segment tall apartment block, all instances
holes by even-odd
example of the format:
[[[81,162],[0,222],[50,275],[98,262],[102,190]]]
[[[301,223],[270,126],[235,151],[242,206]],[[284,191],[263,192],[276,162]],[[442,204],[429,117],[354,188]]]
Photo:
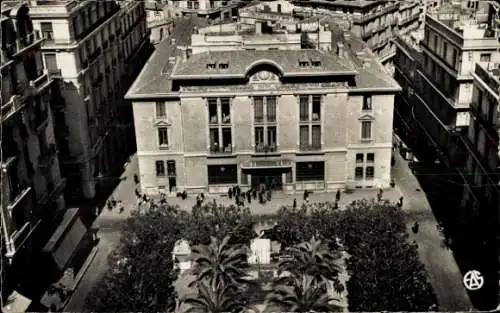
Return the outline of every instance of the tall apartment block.
[[[420,156],[432,162],[437,159],[447,167],[459,166],[465,162],[465,151],[461,150],[457,137],[468,131],[470,104],[472,100],[473,78],[476,63],[500,63],[499,43],[488,17],[490,6],[488,2],[479,2],[479,6],[474,8],[466,7],[467,3],[461,4],[444,3],[441,8],[427,14],[425,20],[425,29],[418,51],[405,42],[405,37],[395,41],[398,47],[395,65],[396,69],[395,78],[403,87],[402,99],[396,105],[395,123],[402,126],[400,130],[403,138],[413,131],[416,151],[427,151]],[[404,131],[404,123],[410,127]],[[399,117],[406,123],[398,122]],[[411,126],[415,123],[416,127]]]
[[[298,6],[296,12],[306,16],[312,14],[325,14],[335,17],[348,20],[352,32],[363,39],[368,45],[378,56],[381,62],[390,67],[395,53],[395,48],[391,40],[397,35],[407,33],[418,28],[420,24],[420,18],[422,10],[421,1],[372,1],[358,0],[354,1],[342,0],[333,1],[313,0],[307,1],[297,0],[292,2]],[[314,13],[311,12],[310,8],[314,9]]]
[[[498,281],[500,270],[498,263],[498,255],[500,244],[499,222],[500,210],[499,170],[500,164],[500,143],[499,138],[500,118],[500,63],[489,63],[484,64],[476,64],[473,74],[473,89],[470,115],[471,115],[468,134],[462,138],[468,153],[467,164],[458,170],[463,180],[464,185],[461,209],[461,214],[464,236],[473,238],[475,242],[480,242],[485,248],[481,260],[484,264],[479,263],[476,267],[487,277],[485,289],[491,290],[490,296],[493,300],[493,305],[497,304],[500,299],[498,295]]]
[[[1,50],[1,152],[1,224],[2,256],[10,261],[12,267],[18,275],[14,278],[19,284],[30,280],[30,268],[36,261],[32,251],[41,249],[48,234],[40,233],[40,229],[66,208],[63,193],[65,181],[59,170],[58,151],[54,131],[54,120],[50,103],[57,100],[57,96],[53,78],[43,67],[41,48],[44,40],[33,26],[29,8],[25,6],[2,6],[1,17],[1,33],[2,37]],[[7,288],[5,279],[2,287]]]
[[[276,27],[271,34],[263,32],[261,23],[242,29],[240,23],[225,24],[222,34],[218,25],[197,29],[186,46],[178,49],[167,40],[161,43],[126,96],[133,101],[141,184],[144,192],[151,194],[162,192],[175,195],[175,191],[225,193],[230,187],[238,184],[245,190],[265,185],[287,194],[309,190],[323,191],[344,188],[373,188],[389,186],[392,148],[392,120],[394,96],[400,89],[361,40],[339,29],[336,41],[331,41],[318,49],[301,49],[300,40],[285,43],[286,31]],[[244,42],[227,46],[231,39]],[[214,46],[214,41],[223,42]]]
[[[42,47],[43,61],[49,73],[57,74],[61,79],[61,89],[65,101],[54,107],[57,143],[63,174],[67,179],[68,199],[90,199],[95,197],[97,189],[116,179],[126,158],[134,150],[132,113],[130,105],[127,101],[123,101],[124,94],[150,53],[149,40],[149,31],[146,25],[145,5],[143,1],[95,1],[63,0],[61,1],[30,1],[33,28],[41,33],[45,41]]]

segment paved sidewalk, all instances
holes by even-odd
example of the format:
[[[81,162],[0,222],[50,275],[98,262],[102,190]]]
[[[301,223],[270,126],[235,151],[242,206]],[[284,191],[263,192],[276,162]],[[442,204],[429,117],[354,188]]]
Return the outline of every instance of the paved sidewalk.
[[[396,163],[392,170],[392,176],[397,183],[397,187],[405,196],[403,208],[411,215],[407,225],[410,236],[410,240],[417,240],[420,259],[426,267],[430,275],[432,284],[437,295],[440,311],[468,311],[473,308],[462,281],[462,275],[455,261],[452,251],[444,246],[442,236],[437,229],[437,222],[424,193],[415,191],[421,187],[416,178],[411,171],[406,160],[405,162],[399,154],[396,157]],[[416,220],[420,224],[419,231],[416,235],[410,229]]]
[[[135,187],[133,176],[138,170],[137,158],[133,156],[128,164],[125,165],[125,170],[121,177],[121,181],[112,194],[113,194],[116,200],[121,200],[125,207],[125,211],[120,214],[117,209],[110,211],[105,207],[94,223],[92,227],[99,227],[98,236],[100,239],[99,244],[99,249],[95,257],[77,288],[73,294],[71,299],[63,310],[66,312],[84,312],[85,299],[106,272],[108,267],[107,260],[110,253],[117,245],[120,239],[120,231],[122,223],[130,214],[131,209],[136,207],[136,200],[134,191]]]

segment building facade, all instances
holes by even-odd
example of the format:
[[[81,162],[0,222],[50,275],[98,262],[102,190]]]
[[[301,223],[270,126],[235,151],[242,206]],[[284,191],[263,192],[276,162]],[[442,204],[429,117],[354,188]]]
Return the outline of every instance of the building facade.
[[[289,193],[306,190],[332,191],[342,188],[389,187],[392,145],[392,120],[394,95],[399,91],[399,86],[385,73],[373,54],[355,36],[347,36],[323,49],[296,49],[278,50],[274,47],[251,50],[221,45],[201,45],[199,41],[197,49],[177,50],[166,43],[158,48],[126,96],[133,101],[138,156],[142,191],[151,194],[162,192],[175,194],[175,191],[225,193],[231,186],[240,185],[243,189],[256,188],[263,185]],[[261,35],[261,41],[268,44],[280,34]]]
[[[200,17],[204,17],[215,18],[220,17],[229,18],[232,13],[232,1],[208,0],[168,0],[168,5],[173,7],[178,10],[184,15],[196,15]]]
[[[408,37],[401,37],[395,41],[398,48],[395,59],[395,78],[403,87],[403,93],[396,105],[395,124],[401,126],[400,135],[412,141],[416,153],[426,151],[419,155],[431,162],[438,160],[447,168],[464,166],[466,152],[458,138],[468,132],[470,104],[472,100],[473,73],[476,62],[485,63],[495,63],[500,62],[499,44],[494,31],[488,25],[488,6],[482,4],[473,11],[478,11],[477,19],[471,19],[472,10],[452,4],[444,4],[434,12],[430,12],[426,16],[424,33],[418,48],[408,42]],[[407,138],[411,132],[413,139]],[[408,126],[406,131],[404,125]]]
[[[420,18],[422,10],[422,6],[420,1],[324,1],[320,0],[316,1],[302,1],[298,0],[292,2],[297,5],[296,12],[301,15],[325,15],[347,20],[353,33],[362,38],[379,58],[381,62],[389,68],[392,68],[392,59],[395,54],[395,48],[391,40],[397,35],[407,33],[418,28],[420,24]]]
[[[69,0],[65,1],[30,1],[33,28],[41,33],[45,40],[42,50],[44,63],[49,73],[57,74],[61,79],[61,87],[64,100],[53,107],[57,128],[56,134],[63,174],[68,180],[68,199],[92,199],[96,194],[96,186],[102,186],[116,178],[116,174],[122,170],[122,165],[126,158],[134,149],[134,143],[130,141],[134,132],[130,104],[122,99],[124,94],[149,53],[149,32],[147,28],[144,1],[83,1]]]
[[[479,245],[482,249],[473,250],[468,247],[468,251],[480,256],[475,267],[485,275],[485,305],[495,308],[498,303],[498,256],[500,235],[498,229],[500,212],[499,179],[499,139],[500,77],[500,63],[485,65],[477,64],[473,75],[473,92],[471,106],[471,116],[468,134],[464,136],[463,141],[468,153],[467,163],[464,167],[459,169],[460,176],[463,180],[463,192],[460,218],[462,235],[471,242],[480,243]]]
[[[33,251],[43,247],[44,234],[38,232],[43,221],[49,221],[65,209],[63,193],[65,186],[65,180],[61,175],[59,168],[58,153],[54,132],[54,120],[51,108],[51,103],[55,96],[52,92],[57,92],[53,85],[53,77],[43,67],[41,48],[44,40],[34,28],[26,5],[11,7],[2,7],[1,25],[2,29],[1,72],[2,85],[1,92],[1,124],[2,136],[1,147],[2,151],[1,170],[1,217],[3,248],[2,252],[19,274],[14,279],[19,283],[29,281],[29,267],[34,264]]]
[[[147,21],[147,26],[151,33],[150,37],[150,41],[152,44],[156,44],[165,39],[170,37],[172,30],[172,24],[174,19],[179,17],[183,14],[179,10],[175,10],[175,7],[168,5],[167,1],[152,1],[150,0],[145,3],[146,7]]]

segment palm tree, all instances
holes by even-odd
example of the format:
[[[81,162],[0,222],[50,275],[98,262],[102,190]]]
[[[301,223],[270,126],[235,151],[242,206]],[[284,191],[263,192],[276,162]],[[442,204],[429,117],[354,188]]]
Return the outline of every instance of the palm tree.
[[[192,247],[192,257],[195,263],[194,272],[197,278],[194,282],[200,282],[207,281],[213,290],[222,283],[241,284],[249,283],[243,278],[246,276],[245,269],[248,265],[246,250],[240,245],[229,245],[230,236],[227,236],[221,241],[212,236],[209,245],[203,245]]]
[[[335,290],[339,293],[343,291],[344,287],[338,277],[341,268],[335,262],[340,258],[339,253],[331,253],[328,244],[318,240],[313,236],[309,242],[302,243],[294,247],[290,247],[286,251],[291,255],[291,259],[285,259],[279,263],[278,274],[285,272],[291,273],[292,277],[309,276],[313,279],[312,283],[321,284],[331,281]]]
[[[306,275],[302,276],[293,276],[289,279],[280,279],[277,281],[273,290],[267,297],[267,304],[282,311],[295,312],[329,312],[340,311],[340,307],[338,305],[330,304],[331,301],[338,301],[338,299],[329,297],[324,288],[318,285],[313,277]]]
[[[185,313],[220,313],[224,312],[233,313],[237,313],[242,312],[245,307],[245,303],[241,296],[237,286],[232,283],[227,284],[220,282],[214,287],[208,284],[208,281],[204,281],[200,282],[197,282],[198,295],[189,296],[181,300],[181,303],[188,305],[184,312]]]

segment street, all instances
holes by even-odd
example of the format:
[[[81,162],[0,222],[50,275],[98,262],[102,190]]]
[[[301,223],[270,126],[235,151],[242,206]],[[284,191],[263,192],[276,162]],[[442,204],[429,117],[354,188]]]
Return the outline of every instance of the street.
[[[462,282],[462,277],[451,252],[443,246],[443,239],[436,227],[437,223],[426,197],[408,166],[407,162],[397,155],[395,165],[393,169],[393,177],[396,183],[395,188],[384,191],[384,198],[396,202],[400,196],[404,196],[403,209],[410,213],[408,223],[408,231],[411,240],[416,240],[419,246],[420,259],[425,265],[430,274],[432,284],[435,290],[441,310],[446,311],[467,311],[472,307]],[[100,247],[99,251],[64,311],[84,311],[85,298],[106,271],[107,267],[107,257],[119,241],[119,233],[122,222],[136,205],[133,176],[138,170],[137,160],[134,156],[126,167],[122,180],[113,194],[117,200],[121,200],[127,209],[121,214],[115,210],[111,212],[105,208],[94,224],[99,226]],[[282,205],[291,205],[295,197],[300,205],[302,201],[302,194],[288,195],[281,193],[276,193],[270,202],[263,205],[254,200],[249,206],[253,214],[275,213]],[[377,190],[356,190],[350,194],[342,194],[340,203],[345,204],[357,199],[368,198],[376,198]],[[169,204],[178,205],[181,209],[190,210],[196,201],[195,196],[191,195],[185,200],[178,198],[168,198]],[[310,202],[334,201],[335,193],[314,193],[310,195]],[[227,196],[208,196],[206,201],[211,201],[215,198],[218,203],[226,205],[234,204],[234,200]],[[410,229],[415,221],[419,222],[420,230],[417,234],[413,234]]]

